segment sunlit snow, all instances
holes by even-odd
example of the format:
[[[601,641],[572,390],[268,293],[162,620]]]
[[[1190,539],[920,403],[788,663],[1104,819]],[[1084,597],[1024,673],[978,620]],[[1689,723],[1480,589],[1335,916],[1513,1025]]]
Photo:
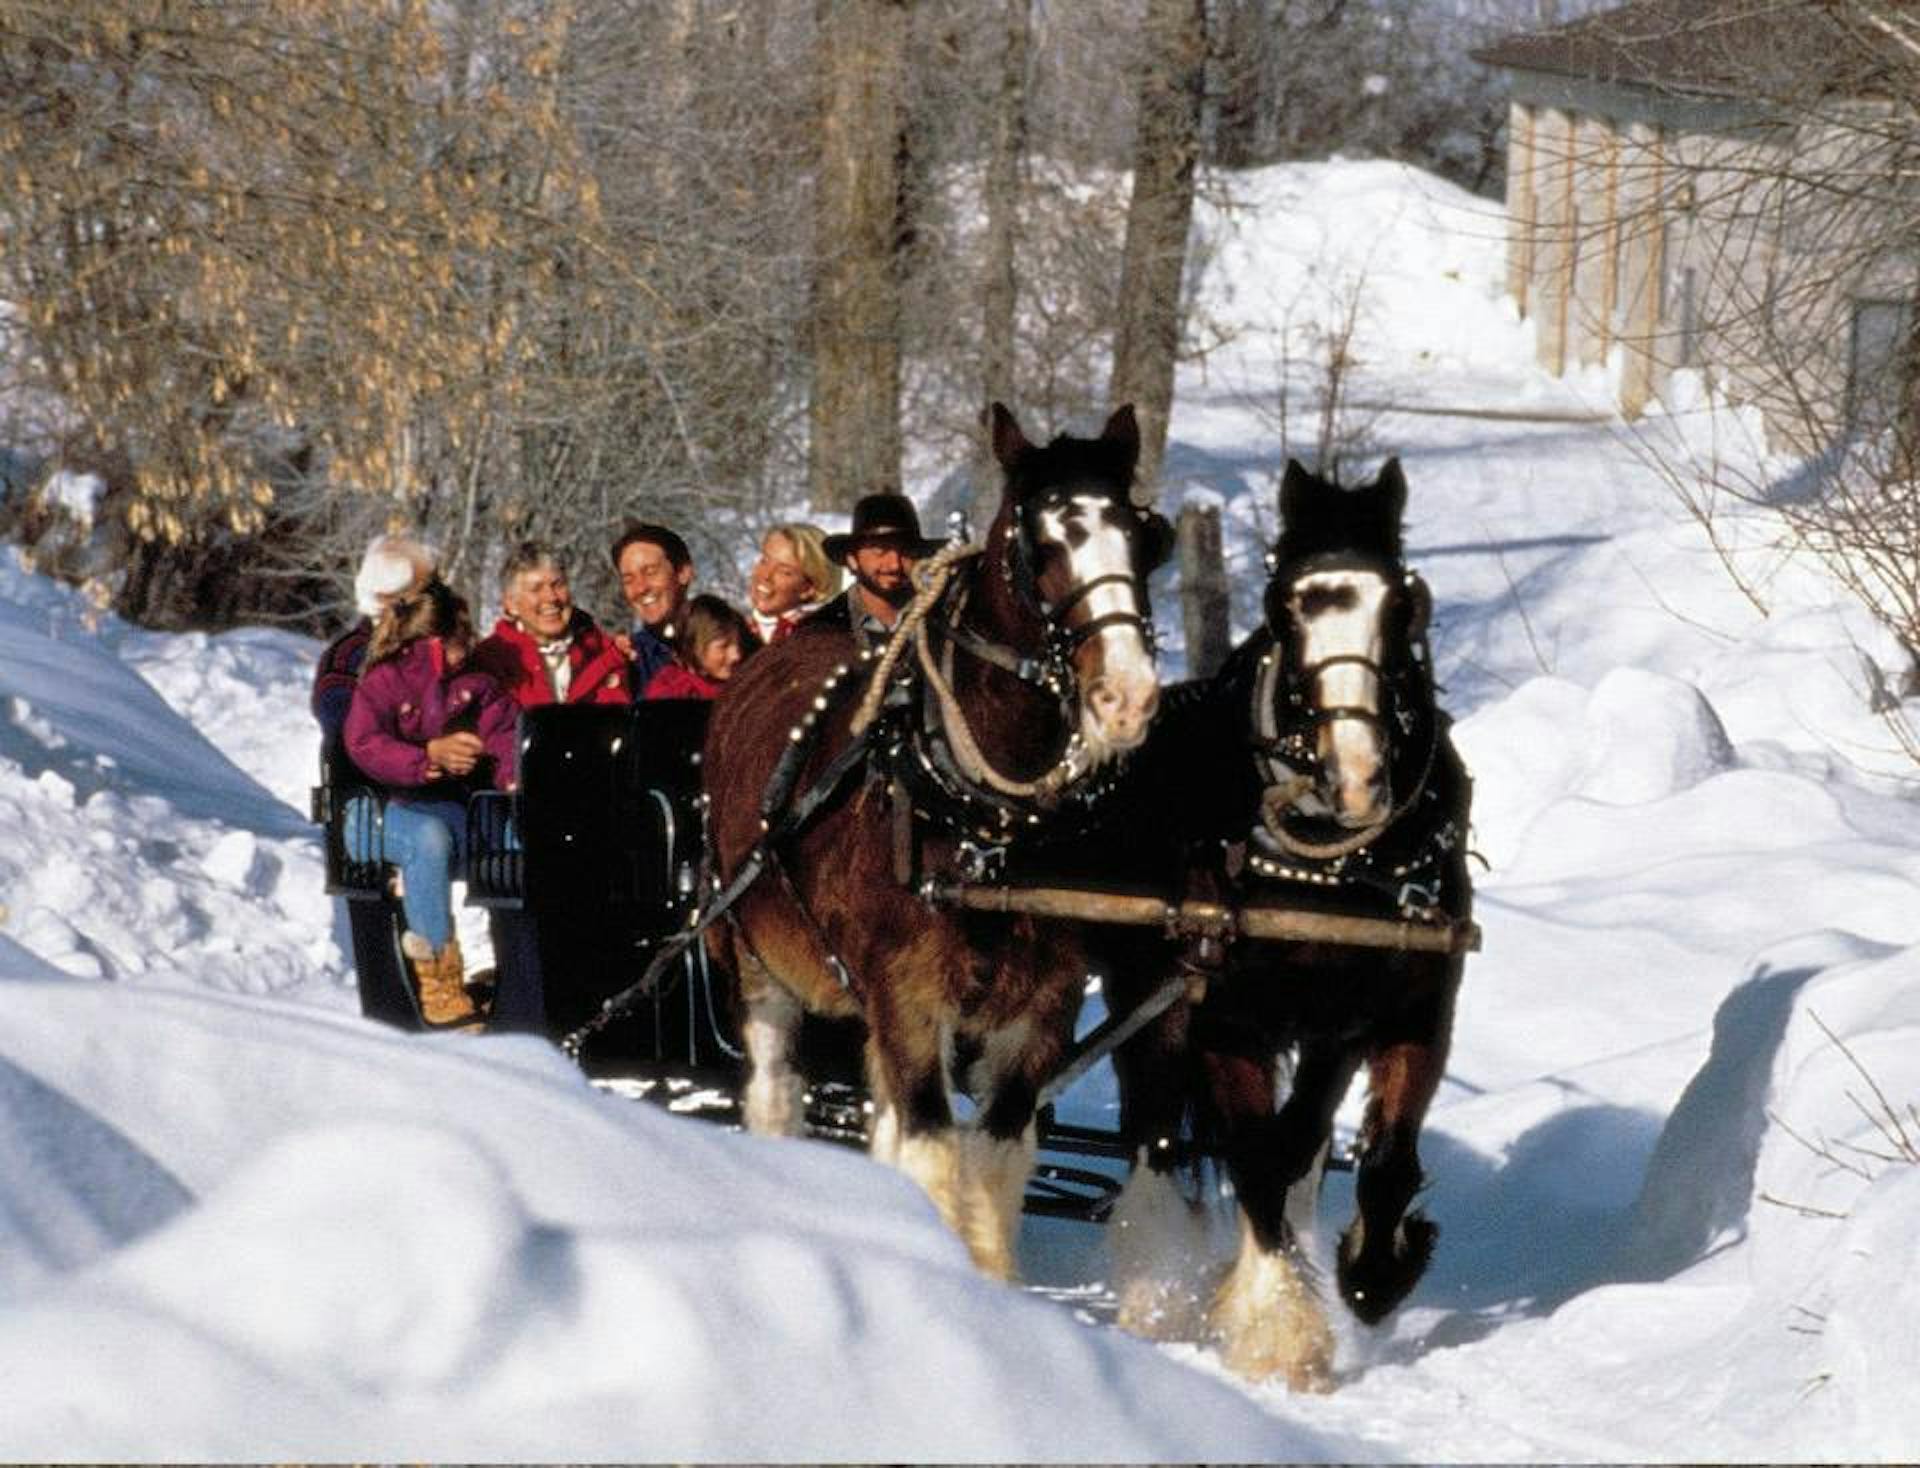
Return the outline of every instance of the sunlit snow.
[[[1913,766],[1867,701],[1863,659],[1899,671],[1890,641],[1811,564],[1782,552],[1764,512],[1731,513],[1716,551],[1654,469],[1712,432],[1721,455],[1743,422],[1682,383],[1685,409],[1628,427],[1608,415],[1604,372],[1560,382],[1532,365],[1530,329],[1501,296],[1503,230],[1497,207],[1395,164],[1335,161],[1249,175],[1233,212],[1204,219],[1203,308],[1233,334],[1182,374],[1164,497],[1223,509],[1241,633],[1253,620],[1282,451],[1280,373],[1290,370],[1288,448],[1312,453],[1315,343],[1352,306],[1358,408],[1374,452],[1401,454],[1411,486],[1409,546],[1435,594],[1435,655],[1476,785],[1483,951],[1469,962],[1449,1073],[1423,1141],[1440,1249],[1407,1307],[1373,1331],[1337,1314],[1339,1389],[1312,1399],[1234,1382],[1203,1347],[1142,1345],[1108,1325],[1106,1238],[1087,1225],[1028,1222],[1025,1292],[983,1282],[910,1184],[842,1149],[755,1140],[594,1091],[554,1049],[529,1038],[406,1037],[360,1020],[303,806],[317,745],[304,705],[315,643],[272,631],[163,637],[96,616],[83,598],[0,557],[0,1458],[320,1459],[1847,1460],[1910,1457],[1920,1438],[1920,1286],[1910,1265],[1920,1224],[1920,837]],[[1323,1201],[1322,1253],[1350,1201],[1337,1176]],[[1101,1120],[1112,1085],[1096,1074],[1072,1103]],[[1721,555],[1740,557],[1767,615],[1726,576]]]

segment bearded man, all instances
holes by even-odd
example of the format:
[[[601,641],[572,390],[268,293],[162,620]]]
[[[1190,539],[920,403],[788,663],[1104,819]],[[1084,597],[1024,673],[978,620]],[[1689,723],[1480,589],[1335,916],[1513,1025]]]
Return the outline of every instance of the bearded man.
[[[828,557],[844,565],[854,580],[849,589],[807,620],[807,625],[822,624],[847,628],[866,647],[883,646],[912,596],[911,570],[914,563],[936,552],[944,542],[922,536],[915,506],[906,496],[892,491],[866,495],[856,503],[848,533],[826,536],[823,547]]]

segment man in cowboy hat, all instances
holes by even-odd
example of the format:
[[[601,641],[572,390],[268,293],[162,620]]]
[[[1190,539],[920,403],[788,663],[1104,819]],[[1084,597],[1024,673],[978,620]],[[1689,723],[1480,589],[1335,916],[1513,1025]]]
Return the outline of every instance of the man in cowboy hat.
[[[822,544],[827,556],[850,570],[854,584],[807,620],[849,629],[867,647],[883,645],[912,595],[911,564],[939,550],[942,541],[923,537],[913,501],[895,491],[864,495],[856,504],[848,533],[827,536]]]

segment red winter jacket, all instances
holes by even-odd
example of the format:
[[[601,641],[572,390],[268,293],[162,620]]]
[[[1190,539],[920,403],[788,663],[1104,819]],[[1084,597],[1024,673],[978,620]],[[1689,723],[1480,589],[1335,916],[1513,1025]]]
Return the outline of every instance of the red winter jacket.
[[[666,665],[654,674],[644,689],[643,696],[647,700],[670,699],[714,699],[724,686],[676,661]]]
[[[347,750],[354,764],[374,781],[401,797],[461,799],[468,790],[486,786],[485,768],[464,779],[428,777],[427,741],[461,729],[480,736],[492,763],[492,783],[509,789],[516,779],[518,707],[492,678],[474,669],[471,659],[457,671],[448,671],[439,639],[424,637],[406,646],[395,656],[362,671],[343,729]]]
[[[572,672],[566,703],[625,704],[632,701],[627,659],[586,612],[576,609],[570,626],[571,642],[566,653]],[[468,666],[491,675],[524,709],[556,702],[535,638],[504,617],[496,623],[492,633],[475,647]]]

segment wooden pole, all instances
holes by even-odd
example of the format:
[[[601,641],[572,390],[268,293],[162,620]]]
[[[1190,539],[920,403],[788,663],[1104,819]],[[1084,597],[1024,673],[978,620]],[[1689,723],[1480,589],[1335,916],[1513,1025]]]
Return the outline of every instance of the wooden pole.
[[[1158,927],[1176,936],[1244,937],[1269,941],[1314,942],[1338,945],[1448,954],[1478,951],[1481,932],[1473,922],[1424,922],[1368,918],[1270,906],[1241,907],[1190,900],[1171,902],[1155,897],[1064,888],[993,886],[938,882],[931,887],[931,900],[978,911],[1025,914],[1050,918]]]
[[[1176,543],[1188,678],[1210,678],[1225,661],[1231,649],[1229,589],[1223,550],[1220,509],[1190,504],[1182,507],[1177,520]]]

